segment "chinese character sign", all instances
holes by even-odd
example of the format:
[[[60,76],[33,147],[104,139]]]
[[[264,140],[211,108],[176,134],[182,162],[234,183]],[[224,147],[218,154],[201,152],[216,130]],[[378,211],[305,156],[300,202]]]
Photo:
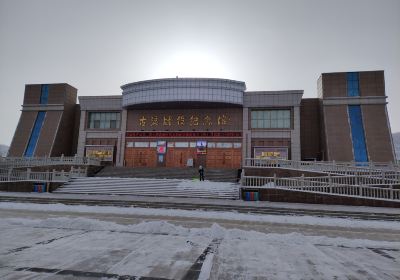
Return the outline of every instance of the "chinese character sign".
[[[113,161],[114,147],[112,146],[86,146],[86,152],[84,156],[98,159],[102,161]]]
[[[255,147],[254,150],[254,158],[261,159],[288,159],[288,147]]]
[[[168,129],[173,126],[175,128],[190,129],[201,128],[208,129],[212,127],[218,128],[223,128],[233,124],[229,115],[225,113],[217,114],[213,115],[207,114],[198,114],[193,113],[189,114],[179,114],[174,116],[173,114],[139,114],[137,120],[137,124],[140,129],[164,129],[162,128]]]

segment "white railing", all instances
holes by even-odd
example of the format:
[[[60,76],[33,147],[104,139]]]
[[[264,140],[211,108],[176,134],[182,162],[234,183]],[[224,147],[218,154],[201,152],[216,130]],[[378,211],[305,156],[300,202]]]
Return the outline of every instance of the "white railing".
[[[29,167],[25,172],[24,170],[6,169],[0,169],[0,182],[14,182],[23,181],[46,182],[68,182],[71,178],[82,177],[86,177],[87,170],[82,168],[74,168],[72,166],[70,171],[56,171],[38,172],[32,171]]]
[[[47,166],[58,165],[91,165],[98,166],[101,164],[100,160],[94,158],[80,157],[77,156],[71,157],[60,156],[62,157],[34,157],[30,158],[20,157],[8,157],[0,158],[0,168],[21,167]]]
[[[392,163],[394,162],[356,162],[352,161],[348,162],[336,161],[324,161],[324,163],[339,165],[351,167],[362,167],[375,169],[384,170],[400,170],[400,165],[398,162]]]
[[[346,163],[328,162],[306,161],[299,161],[276,159],[262,159],[246,158],[244,161],[244,167],[267,168],[282,168],[300,170],[315,172],[320,172],[333,174],[340,175],[353,175],[355,174],[360,175],[377,176],[381,176],[382,172],[389,174],[393,177],[400,178],[400,168],[396,165],[392,164],[388,165],[384,168],[378,166],[374,163]]]
[[[365,186],[361,185],[347,185],[335,184],[331,182],[327,182],[309,181],[304,178],[304,180],[297,178],[257,177],[259,176],[242,176],[242,187],[261,188],[259,189],[268,188],[276,188],[294,190],[299,190],[307,192],[320,193],[326,193],[338,195],[361,197],[362,198],[370,198],[394,200],[400,200],[400,189],[394,189],[391,185],[386,188]]]
[[[400,178],[391,178],[387,176],[381,177],[359,176],[351,175],[335,176],[327,175],[329,176],[311,177],[290,177],[298,180],[303,180],[320,182],[337,184],[352,185],[360,185],[377,186],[381,185],[383,186],[396,185],[400,185]]]
[[[324,182],[301,180],[289,178],[268,177],[250,176],[243,176],[242,179],[242,186],[261,187],[275,187],[279,186],[294,187],[310,186],[314,187],[325,186],[329,186],[329,184]]]

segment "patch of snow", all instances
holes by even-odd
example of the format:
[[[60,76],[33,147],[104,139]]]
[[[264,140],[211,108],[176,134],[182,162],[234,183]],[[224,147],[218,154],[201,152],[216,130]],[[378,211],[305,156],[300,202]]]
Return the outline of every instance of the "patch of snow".
[[[106,231],[125,232],[151,234],[191,236],[191,237],[200,236],[207,237],[210,241],[214,239],[250,241],[265,240],[271,243],[289,243],[297,245],[312,242],[316,244],[321,244],[333,246],[353,246],[357,247],[368,246],[391,246],[391,248],[400,248],[400,242],[378,241],[359,239],[351,239],[339,237],[334,238],[323,236],[306,236],[300,233],[295,232],[283,234],[277,233],[264,233],[252,230],[247,231],[240,229],[226,229],[217,223],[213,223],[211,227],[203,228],[189,228],[163,221],[146,221],[135,224],[124,225],[113,222],[103,221],[96,219],[78,217],[78,218],[57,217],[57,218],[38,219],[10,218],[0,219],[0,227],[3,228],[7,225],[10,226],[16,226],[38,228],[46,228],[65,229],[87,231]]]
[[[101,206],[72,205],[56,204],[42,204],[24,203],[0,202],[0,209],[15,209],[37,211],[69,212],[90,213],[105,213],[131,215],[153,216],[168,217],[180,217],[205,219],[224,220],[245,221],[269,223],[292,224],[300,224],[315,225],[333,227],[364,228],[390,229],[395,230],[400,230],[400,223],[391,221],[380,221],[358,220],[347,218],[333,218],[323,217],[301,216],[273,215],[247,214],[234,212],[214,211],[165,209],[147,208],[124,207]]]
[[[188,189],[195,189],[211,191],[217,191],[219,190],[224,191],[228,191],[237,190],[237,188],[235,184],[226,182],[214,182],[206,180],[205,181],[191,180],[183,180],[179,183],[178,188],[183,190]]]

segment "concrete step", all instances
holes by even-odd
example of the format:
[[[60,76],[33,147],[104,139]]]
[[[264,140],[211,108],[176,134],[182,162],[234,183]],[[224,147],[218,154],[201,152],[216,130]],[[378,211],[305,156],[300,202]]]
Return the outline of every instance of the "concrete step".
[[[102,194],[112,195],[131,195],[138,196],[159,197],[168,197],[195,198],[216,199],[218,199],[235,200],[239,198],[236,196],[223,196],[197,195],[189,194],[185,193],[167,194],[144,193],[127,193],[117,192],[115,193],[104,193]],[[60,192],[58,193],[71,194],[76,194],[76,192],[70,192],[66,191],[64,192]],[[91,194],[91,193],[85,192],[80,193],[83,194]],[[94,194],[100,194],[102,193],[92,193]]]
[[[154,192],[152,193],[158,192],[169,193],[180,192],[204,194],[229,194],[236,193],[237,189],[227,190],[207,190],[191,189],[187,189],[171,188],[169,189],[165,187],[152,187],[148,189],[144,188],[136,188],[116,186],[102,186],[98,187],[73,187],[63,188],[54,192],[67,191],[65,190],[71,191],[82,192],[80,191],[87,192],[109,192],[118,191],[141,192]]]
[[[227,195],[221,194],[215,195],[207,194],[199,194],[183,192],[169,193],[165,193],[143,192],[125,192],[121,191],[109,192],[95,192],[83,191],[79,192],[75,191],[71,191],[65,190],[67,191],[62,191],[57,193],[72,194],[92,194],[115,195],[126,195],[141,196],[164,197],[179,197],[196,198],[219,199],[238,199],[238,195],[234,194],[225,194]]]
[[[62,191],[91,192],[112,192],[116,191],[135,192],[141,192],[154,193],[157,191],[164,193],[179,193],[186,192],[184,193],[203,194],[220,194],[222,195],[227,194],[231,195],[231,194],[236,192],[236,190],[228,191],[213,191],[191,190],[169,189],[156,188],[148,189],[139,189],[121,188],[117,187],[115,188],[78,188],[72,189],[74,188],[68,188],[55,191],[58,192]]]
[[[150,182],[142,181],[138,181],[120,180],[116,180],[114,181],[110,180],[107,180],[103,181],[83,181],[69,182],[64,184],[64,186],[68,186],[79,185],[83,186],[94,185],[92,186],[109,184],[113,185],[117,184],[128,185],[132,185],[132,186],[136,185],[140,186],[153,185],[178,185],[180,182],[171,181],[173,182],[164,181],[158,181],[160,182],[154,181],[148,181]]]
[[[97,194],[128,195],[176,197],[218,198],[223,199],[239,199],[239,186],[235,184],[223,183],[213,183],[209,181],[202,182],[194,181],[187,181],[171,179],[128,178],[107,177],[86,177],[82,178],[76,178],[65,184],[60,188],[55,191],[56,193]]]
[[[194,168],[137,168],[117,167],[107,166],[95,176],[97,177],[104,177],[143,178],[168,178],[185,179],[189,179],[198,178],[198,170]],[[205,169],[205,175],[206,179],[213,181],[237,182],[237,169]]]
[[[97,190],[90,190],[84,189],[86,190],[64,190],[57,193],[83,193],[104,194],[147,194],[156,196],[159,195],[184,195],[193,197],[193,195],[200,196],[208,197],[210,196],[227,197],[231,197],[236,194],[234,193],[214,193],[194,192],[190,192],[168,191],[170,192],[165,191],[158,193],[153,192],[155,191],[144,191],[136,190],[138,191],[128,190],[118,190],[118,189],[110,191],[111,190],[105,190],[101,191]]]

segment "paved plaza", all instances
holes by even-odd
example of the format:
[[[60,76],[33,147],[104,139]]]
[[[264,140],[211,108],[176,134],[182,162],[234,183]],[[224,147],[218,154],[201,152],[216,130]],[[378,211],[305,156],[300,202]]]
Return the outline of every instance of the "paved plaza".
[[[220,212],[219,219],[213,212],[137,208],[121,209],[117,207],[104,207],[24,204],[18,203],[0,203],[0,279],[195,279],[400,279],[400,224],[396,222],[367,221],[331,218],[276,216],[269,221],[267,215],[240,214],[234,219],[232,213]]]

